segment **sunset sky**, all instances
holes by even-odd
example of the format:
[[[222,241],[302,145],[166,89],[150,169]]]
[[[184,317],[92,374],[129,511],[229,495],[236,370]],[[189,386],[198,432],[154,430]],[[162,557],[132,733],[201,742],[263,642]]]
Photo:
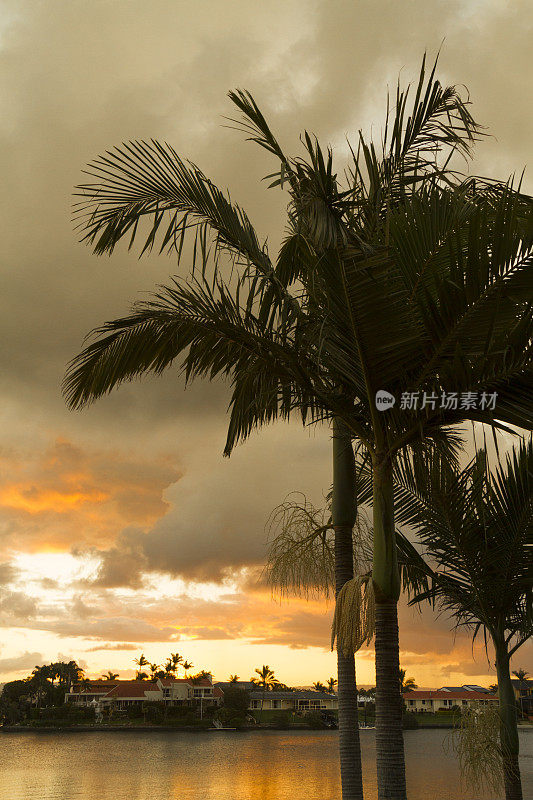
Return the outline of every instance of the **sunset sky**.
[[[193,161],[246,210],[273,253],[282,237],[286,197],[260,180],[276,167],[264,152],[224,125],[223,116],[233,114],[227,91],[238,87],[250,90],[287,151],[299,154],[298,134],[306,128],[334,147],[341,165],[358,129],[379,131],[384,118],[386,86],[415,78],[424,49],[433,57],[441,44],[440,81],[467,85],[473,102],[472,113],[493,135],[478,145],[472,172],[504,179],[530,162],[533,116],[530,60],[533,25],[530,0],[272,0],[268,5],[240,1],[128,0],[8,0],[0,4],[2,243],[0,522],[0,682],[24,676],[38,663],[75,658],[92,677],[109,668],[129,678],[140,653],[157,662],[176,651],[220,680],[235,672],[247,680],[255,668],[267,663],[286,684],[306,684],[335,674],[335,656],[328,650],[332,605],[300,600],[276,602],[257,579],[266,554],[265,522],[272,508],[297,489],[321,506],[331,480],[329,430],[280,424],[260,432],[227,459],[223,459],[228,391],[223,384],[197,383],[187,389],[175,374],[128,385],[83,412],[68,412],[59,390],[65,367],[91,328],[130,309],[130,304],[177,270],[167,256],[138,257],[121,245],[111,258],[94,256],[79,240],[71,221],[72,192],[89,160],[127,139],[154,138],[170,142],[179,154]],[[401,663],[422,687],[496,681],[480,645],[472,652],[470,637],[451,633],[449,619],[401,606]],[[372,651],[358,654],[359,682],[374,684]],[[533,645],[522,647],[513,666],[533,670]],[[526,172],[524,188],[533,194],[533,177]]]

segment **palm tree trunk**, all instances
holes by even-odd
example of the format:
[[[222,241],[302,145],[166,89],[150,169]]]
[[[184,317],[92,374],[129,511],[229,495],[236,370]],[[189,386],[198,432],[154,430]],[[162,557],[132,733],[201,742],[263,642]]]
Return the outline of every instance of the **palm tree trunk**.
[[[355,466],[353,450],[350,435],[343,423],[335,419],[333,425],[333,473],[332,518],[335,535],[335,568],[336,596],[347,581],[353,578],[353,528],[356,516],[355,479]],[[338,679],[338,697],[339,743],[342,795],[342,800],[363,800],[362,770],[358,720],[357,691],[355,668],[355,658],[353,654],[346,656],[337,651]]]
[[[506,800],[523,800],[519,762],[519,742],[517,722],[516,703],[510,676],[509,658],[505,641],[496,644],[496,664],[498,687],[500,726],[500,740],[502,751],[505,793]]]
[[[402,699],[400,683],[399,644],[397,605],[400,593],[400,578],[397,560],[394,524],[392,465],[390,460],[374,456],[373,461],[373,506],[374,540],[373,579],[376,602],[375,637],[376,684],[376,741],[378,800],[406,800],[405,762],[402,723]]]

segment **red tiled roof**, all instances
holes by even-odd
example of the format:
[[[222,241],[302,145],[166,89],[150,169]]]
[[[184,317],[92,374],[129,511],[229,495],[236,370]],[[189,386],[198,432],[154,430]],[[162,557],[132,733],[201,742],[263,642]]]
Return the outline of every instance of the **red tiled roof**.
[[[99,691],[108,690],[121,682],[116,680],[110,681],[99,681],[95,680],[90,682],[86,687],[83,687],[81,683],[73,684],[72,690],[75,692],[93,693]]]
[[[213,689],[213,696],[216,697],[223,697],[224,695],[223,691],[218,686],[214,686]]]
[[[154,690],[157,691],[158,687],[156,683],[145,681],[134,681],[130,682],[122,682],[114,687],[108,692],[107,697],[112,698],[116,698],[118,697],[125,698],[144,697],[146,691]]]
[[[448,699],[456,699],[460,700],[464,699],[475,700],[497,700],[497,695],[465,690],[463,691],[436,691],[412,690],[403,693],[403,699],[434,699],[439,700]]]

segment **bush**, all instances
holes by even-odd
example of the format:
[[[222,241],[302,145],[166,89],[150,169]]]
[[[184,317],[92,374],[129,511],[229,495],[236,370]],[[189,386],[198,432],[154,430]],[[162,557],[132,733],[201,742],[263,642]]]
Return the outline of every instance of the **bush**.
[[[28,680],[15,680],[4,684],[1,695],[1,700],[8,702],[17,702],[22,698],[32,693],[32,688]]]
[[[249,724],[249,719],[247,714],[243,714],[232,717],[227,720],[226,725],[229,727],[241,727]]]
[[[176,727],[196,725],[197,721],[197,716],[193,708],[185,706],[169,706],[167,710],[167,715],[166,724]]]
[[[185,718],[194,718],[195,714],[193,709],[187,706],[177,706],[169,705],[167,708],[167,719],[175,719],[177,720]]]
[[[282,728],[289,728],[292,720],[293,715],[292,711],[288,710],[282,710],[278,712],[275,719],[275,723]]]
[[[323,720],[320,712],[316,711],[312,711],[304,715],[304,720],[309,728],[314,729],[322,729],[326,727]]]
[[[419,726],[418,718],[415,712],[405,711],[402,716],[402,725],[403,729],[417,729]]]
[[[246,714],[248,710],[250,699],[250,694],[246,691],[229,685],[224,692],[224,708],[228,709],[235,713],[241,713]]]
[[[28,715],[32,725],[38,727],[66,727],[74,725],[92,724],[95,720],[95,711],[93,707],[77,706],[71,702],[53,707],[48,707],[41,709],[33,708]]]
[[[160,701],[145,701],[143,704],[143,712],[147,722],[154,724],[160,724],[164,722],[165,718],[165,705]]]
[[[2,698],[0,701],[0,717],[5,724],[10,725],[20,723],[28,717],[30,705],[22,700],[16,701],[7,701]]]
[[[135,703],[126,707],[125,711],[125,716],[129,719],[138,719],[143,717],[144,713],[143,704],[139,703]]]

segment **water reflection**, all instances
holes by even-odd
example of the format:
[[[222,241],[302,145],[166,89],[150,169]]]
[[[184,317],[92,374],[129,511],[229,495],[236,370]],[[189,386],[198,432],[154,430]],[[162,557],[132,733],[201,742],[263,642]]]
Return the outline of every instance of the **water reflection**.
[[[289,732],[271,732],[190,734],[177,732],[137,733],[36,733],[0,735],[0,800],[251,800],[309,800],[340,797],[337,757],[337,733],[329,731]],[[406,731],[409,800],[488,800],[492,795],[474,795],[461,787],[456,761],[441,748],[446,731]],[[367,800],[377,800],[374,767],[375,746],[373,731],[363,731],[361,735],[365,778],[365,796]],[[533,797],[533,730],[521,732],[524,797]]]

